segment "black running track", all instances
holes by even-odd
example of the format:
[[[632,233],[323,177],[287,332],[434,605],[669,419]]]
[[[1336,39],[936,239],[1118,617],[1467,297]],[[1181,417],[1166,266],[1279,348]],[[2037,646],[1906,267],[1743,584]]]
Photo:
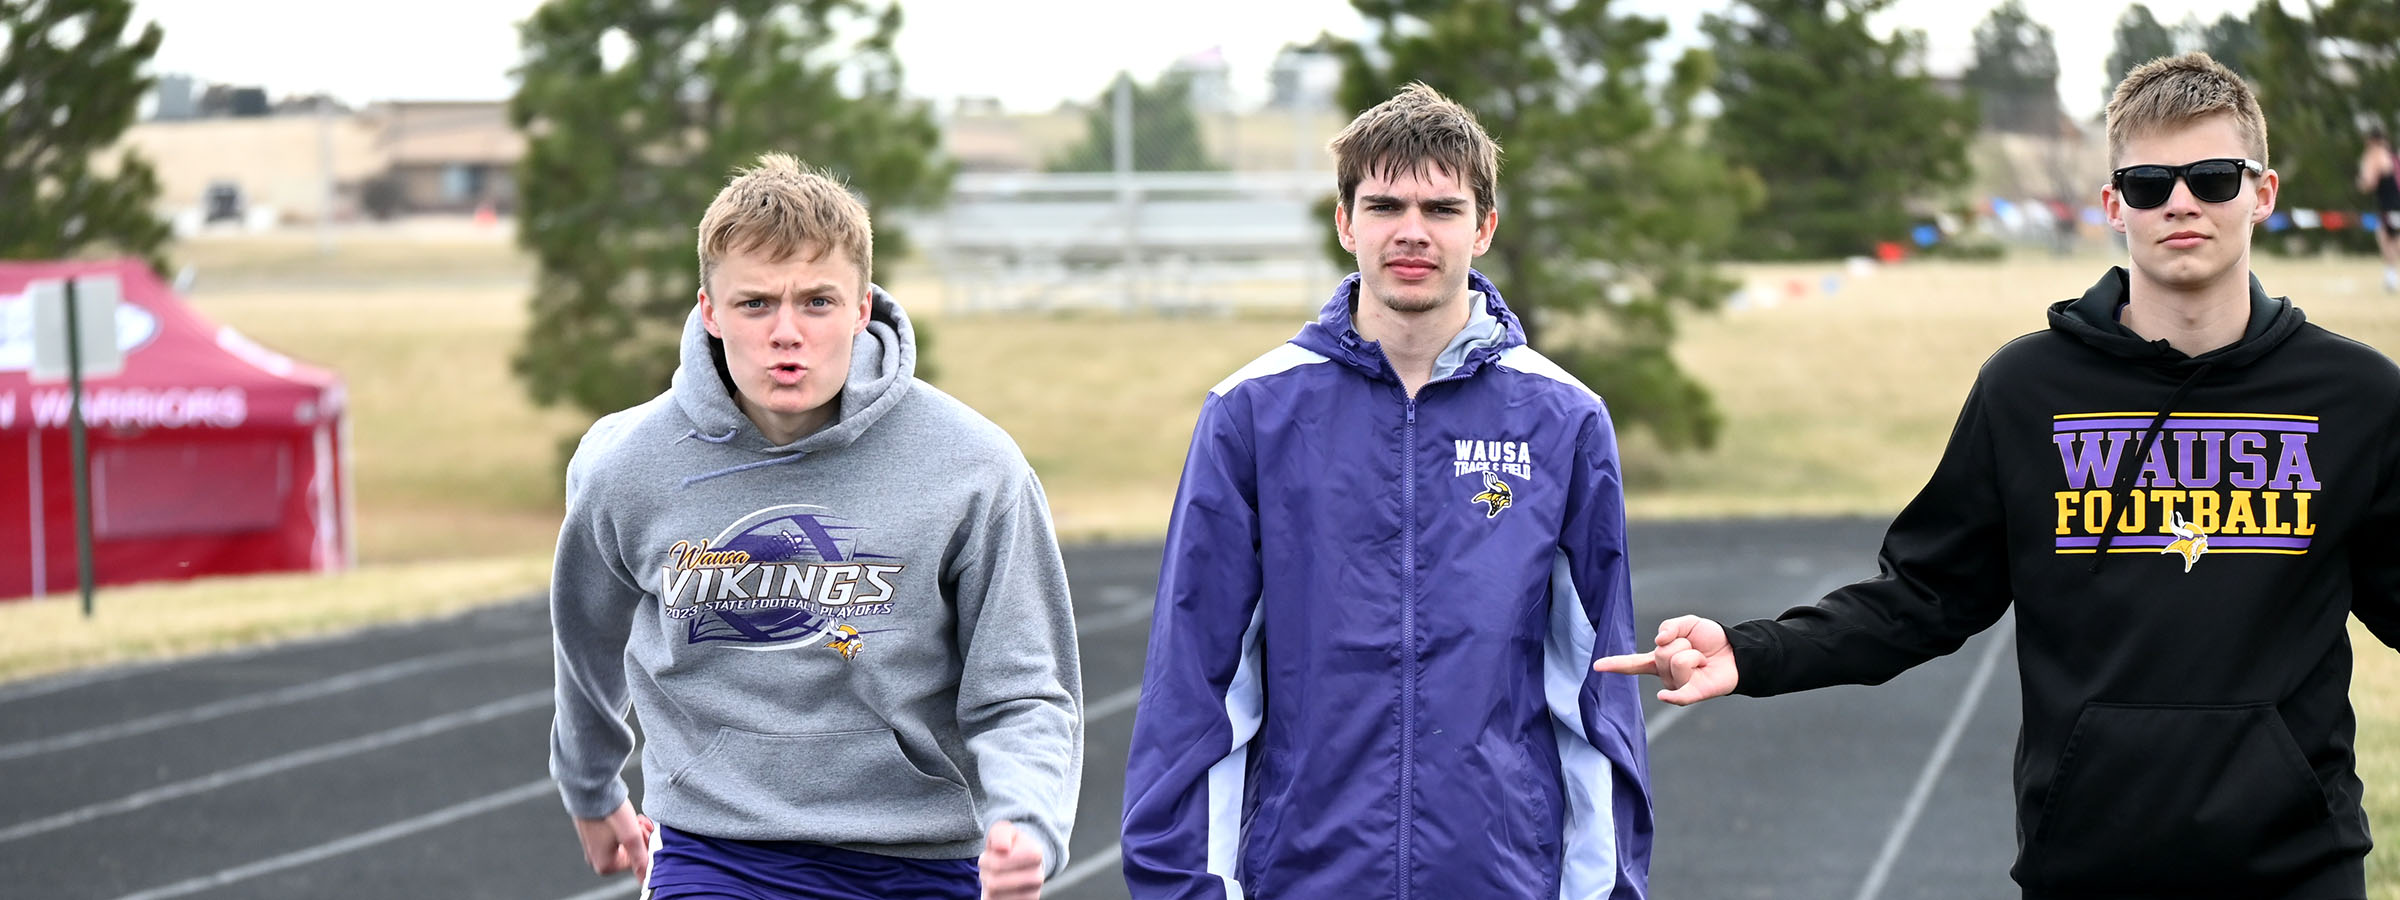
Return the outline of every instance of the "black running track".
[[[628,879],[599,879],[586,868],[544,769],[551,683],[545,611],[532,597],[457,618],[244,652],[0,685],[0,897],[118,900],[281,898],[581,900],[635,896]],[[2014,899],[2005,871],[2015,849],[2008,788],[2018,689],[2003,627],[1955,653],[1876,688],[1839,688],[1768,700],[1727,698],[1682,711],[1650,702],[1649,725],[1659,817],[1652,896],[1666,900],[1984,900]],[[1643,634],[1663,617],[1690,612],[1732,621],[1771,613],[1870,572],[1881,523],[1863,519],[1637,524],[1634,579]],[[1060,900],[1125,898],[1115,842],[1125,758],[1157,565],[1156,546],[1071,547],[1067,554],[1080,626],[1087,695],[1087,766],[1069,867],[1044,893]]]

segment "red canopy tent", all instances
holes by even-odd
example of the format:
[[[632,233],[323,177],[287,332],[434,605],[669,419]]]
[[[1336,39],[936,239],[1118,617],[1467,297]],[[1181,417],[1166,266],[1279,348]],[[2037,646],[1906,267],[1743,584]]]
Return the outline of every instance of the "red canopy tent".
[[[84,382],[96,581],[107,584],[218,574],[346,568],[353,559],[344,391],[335,374],[281,356],[201,317],[139,261],[0,262],[0,599],[75,589],[77,572],[67,383],[31,380],[33,312],[25,290],[33,281],[105,274],[119,278],[123,294],[116,317],[125,366],[121,373]]]

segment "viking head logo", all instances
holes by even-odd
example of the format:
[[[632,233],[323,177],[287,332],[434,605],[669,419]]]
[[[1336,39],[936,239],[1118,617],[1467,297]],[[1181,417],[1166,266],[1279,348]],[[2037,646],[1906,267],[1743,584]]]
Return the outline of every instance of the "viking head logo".
[[[836,650],[847,660],[854,659],[856,653],[863,649],[864,642],[855,628],[849,625],[839,625],[830,634],[833,640],[823,646]]]
[[[2163,548],[2160,552],[2180,554],[2184,560],[2184,570],[2187,574],[2199,558],[2208,551],[2208,535],[2194,530],[2182,517],[2179,511],[2171,511],[2170,529],[2178,538]]]
[[[1488,471],[1482,472],[1485,490],[1472,496],[1469,503],[1482,503],[1487,505],[1487,519],[1495,517],[1513,504],[1513,495],[1510,485]]]

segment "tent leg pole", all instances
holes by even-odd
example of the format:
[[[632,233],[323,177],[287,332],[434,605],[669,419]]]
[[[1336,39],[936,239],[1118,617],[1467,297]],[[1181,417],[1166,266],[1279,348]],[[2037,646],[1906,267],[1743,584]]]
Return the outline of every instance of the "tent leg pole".
[[[41,435],[37,420],[29,420],[28,438],[29,518],[32,582],[31,596],[38,599],[48,593],[46,546],[46,506],[43,489]]]
[[[94,611],[93,593],[94,571],[86,429],[82,413],[82,388],[81,349],[76,280],[68,279],[65,286],[65,298],[70,406],[70,430],[72,477],[76,515],[78,573],[82,614],[88,620]]]

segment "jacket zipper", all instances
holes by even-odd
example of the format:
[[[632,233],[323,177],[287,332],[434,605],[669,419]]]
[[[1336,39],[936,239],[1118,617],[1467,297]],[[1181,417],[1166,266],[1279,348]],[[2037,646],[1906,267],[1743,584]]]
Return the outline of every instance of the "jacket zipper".
[[[1412,895],[1412,842],[1414,802],[1414,743],[1417,669],[1415,599],[1416,578],[1415,485],[1417,477],[1415,434],[1417,399],[1405,396],[1403,496],[1403,587],[1401,667],[1403,691],[1399,791],[1401,800],[1398,841],[1398,898],[1405,900]]]
[[[1403,590],[1401,660],[1402,685],[1399,790],[1400,801],[1396,880],[1398,900],[1408,900],[1413,894],[1413,855],[1412,840],[1414,813],[1414,734],[1416,726],[1417,671],[1416,596],[1416,483],[1418,476],[1415,434],[1418,400],[1402,384],[1404,410],[1402,586]],[[1434,383],[1462,378],[1470,374],[1471,366],[1464,366],[1446,378],[1432,380],[1419,387],[1419,393]]]

